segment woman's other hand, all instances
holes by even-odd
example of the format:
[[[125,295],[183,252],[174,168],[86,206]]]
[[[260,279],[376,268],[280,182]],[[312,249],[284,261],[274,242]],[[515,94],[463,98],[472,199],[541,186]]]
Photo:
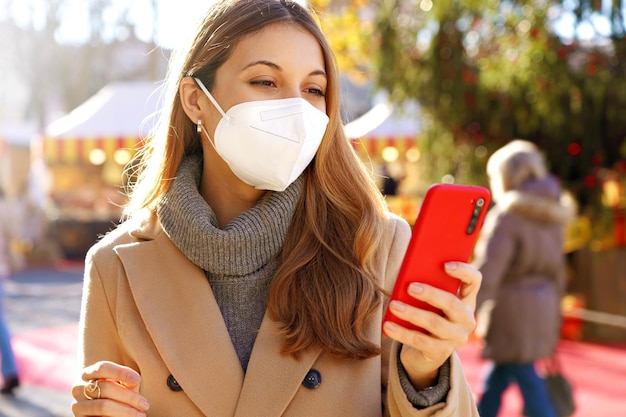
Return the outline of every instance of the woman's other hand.
[[[400,356],[401,362],[416,389],[424,389],[436,383],[439,368],[457,348],[465,344],[476,326],[475,315],[476,299],[482,278],[481,272],[467,263],[457,262],[450,262],[445,265],[446,272],[461,281],[459,296],[426,284],[414,283],[409,286],[409,295],[442,310],[443,316],[399,302],[391,302],[389,307],[395,316],[427,330],[430,334],[415,330],[411,330],[390,322],[384,323],[385,334],[403,344]]]
[[[75,417],[91,416],[114,417],[145,417],[150,404],[139,392],[141,377],[135,370],[112,362],[102,361],[85,368],[82,375],[82,381],[73,386],[72,393],[74,400],[72,404],[72,411]]]

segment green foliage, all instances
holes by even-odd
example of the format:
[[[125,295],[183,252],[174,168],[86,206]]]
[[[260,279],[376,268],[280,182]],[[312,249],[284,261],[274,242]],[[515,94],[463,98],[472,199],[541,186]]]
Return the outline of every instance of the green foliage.
[[[362,18],[364,11],[369,3],[364,0],[351,0],[347,4],[341,1],[325,0],[313,0],[309,2],[321,17],[320,24],[328,40],[337,60],[337,64],[341,72],[350,76],[352,80],[359,82],[367,82],[370,77],[369,71],[371,67],[372,44],[371,40],[373,28],[371,19]]]
[[[551,19],[561,3],[547,0],[521,1],[431,0],[382,0],[376,21],[374,62],[378,87],[388,90],[394,102],[417,98],[432,121],[423,141],[423,155],[437,152],[452,157],[465,147],[485,147],[489,153],[515,137],[534,141],[544,150],[553,170],[578,197],[582,205],[598,205],[601,184],[607,172],[617,171],[626,174],[626,87],[624,61],[626,57],[626,40],[618,34],[595,43],[573,40],[566,43],[551,30]],[[481,183],[480,171],[485,159],[471,157],[471,152],[464,152],[473,168],[463,171],[476,177],[466,179]],[[582,20],[598,12],[598,1],[580,2],[578,17]],[[451,173],[459,164],[439,164],[435,167],[447,166]],[[439,180],[440,171],[433,169],[432,181]],[[454,150],[442,150],[443,143]]]

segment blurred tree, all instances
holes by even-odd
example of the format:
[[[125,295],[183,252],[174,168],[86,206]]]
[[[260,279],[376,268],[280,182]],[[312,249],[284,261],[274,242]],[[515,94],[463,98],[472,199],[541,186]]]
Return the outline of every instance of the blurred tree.
[[[374,26],[375,10],[369,1],[365,0],[309,0],[310,5],[318,12],[322,28],[336,56],[338,66],[342,73],[346,74],[353,81],[359,83],[370,82],[372,65],[371,56],[373,52],[372,37]]]
[[[429,127],[424,136],[425,163],[437,176],[430,181],[441,181],[442,161],[447,172],[456,176],[457,181],[480,182],[486,155],[513,138],[524,138],[535,142],[544,150],[553,170],[577,195],[582,205],[597,203],[600,185],[609,169],[626,171],[626,88],[624,23],[626,3],[618,1],[584,0],[577,1],[535,0],[380,0],[376,21],[374,57],[377,85],[389,91],[394,102],[415,98],[422,104]],[[567,25],[567,16],[574,16],[569,27],[572,38],[559,33]],[[584,31],[591,28],[593,33],[584,37]],[[442,142],[457,146],[441,146]]]
[[[0,16],[5,44],[12,46],[3,57],[11,71],[18,74],[20,87],[28,91],[29,102],[24,107],[24,120],[35,120],[42,130],[50,121],[51,114],[68,111],[74,108],[92,95],[107,83],[116,80],[157,79],[163,76],[165,58],[153,52],[147,60],[146,55],[155,48],[155,44],[139,41],[134,35],[134,26],[128,17],[130,4],[124,5],[113,0],[96,0],[87,2],[80,8],[72,0],[49,0],[45,2],[33,0],[5,0],[5,13]],[[76,37],[79,31],[73,29],[74,21],[88,22],[86,34],[75,39],[63,38],[62,32],[72,32]],[[153,14],[156,20],[156,0],[152,0]]]

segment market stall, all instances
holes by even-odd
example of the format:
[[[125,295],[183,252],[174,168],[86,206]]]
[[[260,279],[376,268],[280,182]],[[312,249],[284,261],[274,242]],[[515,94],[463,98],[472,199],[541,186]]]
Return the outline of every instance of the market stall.
[[[417,191],[421,189],[417,175],[417,169],[413,169],[420,157],[418,144],[418,137],[421,130],[421,120],[419,106],[415,103],[407,103],[403,108],[396,108],[384,101],[375,105],[362,116],[352,121],[344,126],[345,133],[352,141],[353,145],[366,164],[371,164],[379,182],[379,186],[386,196],[390,210],[403,217],[410,222],[414,222],[421,196]]]
[[[138,145],[148,134],[153,125],[153,116],[157,110],[160,97],[158,85],[152,82],[135,81],[111,83],[71,112],[50,124],[41,138],[35,141],[35,146],[49,178],[48,188],[50,204],[49,217],[56,230],[56,234],[67,257],[80,257],[96,239],[97,235],[108,230],[120,219],[122,205],[127,201],[122,189],[126,180],[124,169],[135,153]]]
[[[36,129],[34,123],[22,122],[2,122],[0,125],[0,187],[7,196],[14,198],[22,198],[27,192],[27,184],[30,161],[30,139],[34,136]]]

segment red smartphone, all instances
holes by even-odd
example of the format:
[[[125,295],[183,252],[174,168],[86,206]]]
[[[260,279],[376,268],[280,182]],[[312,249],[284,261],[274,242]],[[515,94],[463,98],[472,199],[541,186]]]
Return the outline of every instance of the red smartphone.
[[[411,282],[420,282],[440,288],[456,295],[460,288],[460,280],[449,276],[444,269],[444,263],[451,261],[468,262],[471,256],[490,201],[490,193],[486,188],[478,186],[449,184],[435,184],[428,189],[417,216],[410,241],[401,266],[390,300],[398,300],[414,306],[441,314],[440,310],[426,303],[415,299],[408,294],[408,287]],[[382,321],[391,321],[410,329],[425,330],[394,316],[388,308]]]

